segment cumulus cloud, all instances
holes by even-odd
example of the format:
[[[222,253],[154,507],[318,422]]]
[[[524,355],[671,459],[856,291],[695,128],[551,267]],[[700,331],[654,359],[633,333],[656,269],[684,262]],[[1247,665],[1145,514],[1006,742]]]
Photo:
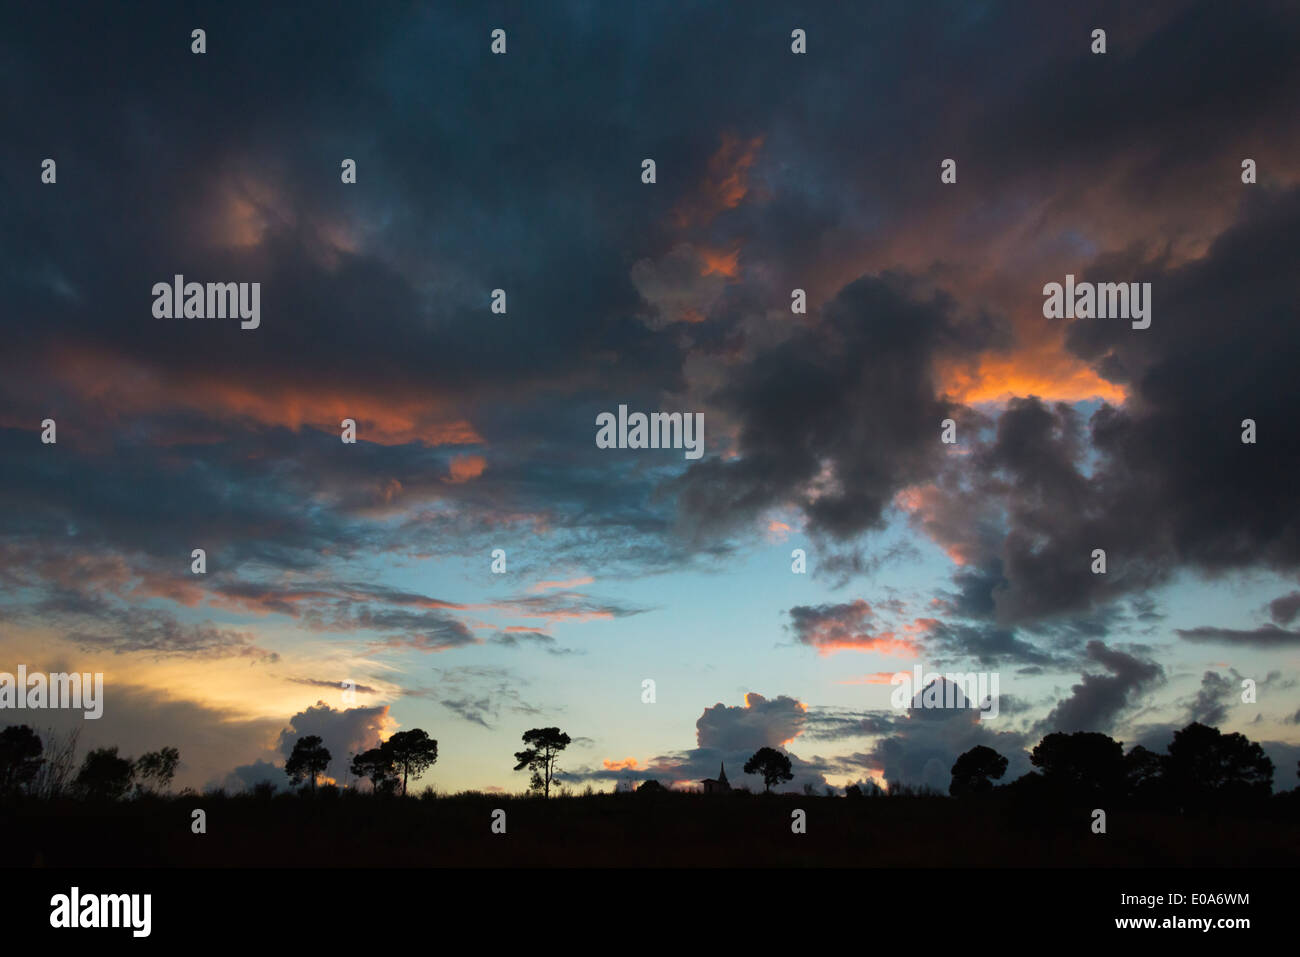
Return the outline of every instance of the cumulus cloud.
[[[962,753],[980,745],[992,748],[1009,759],[1004,781],[1011,781],[1030,770],[1026,749],[1030,743],[1026,735],[1010,730],[996,730],[980,721],[980,710],[961,706],[965,701],[959,689],[953,688],[953,695],[960,705],[954,708],[924,708],[917,699],[926,692],[920,689],[907,712],[893,717],[888,733],[876,740],[870,749],[839,758],[835,762],[836,770],[854,775],[865,769],[884,779],[891,786],[926,787],[946,793],[951,779],[951,767]],[[944,678],[937,678],[931,693],[948,694],[950,683]]]
[[[290,717],[288,728],[281,730],[277,747],[282,757],[286,759],[291,755],[294,745],[300,738],[311,735],[320,737],[324,746],[330,751],[331,759],[325,774],[342,784],[350,773],[349,766],[353,755],[380,745],[382,739],[395,730],[395,721],[390,717],[388,705],[365,708],[351,708],[336,710],[322,701]]]
[[[1042,730],[1072,733],[1078,731],[1108,731],[1124,711],[1134,704],[1134,697],[1163,680],[1164,670],[1159,664],[1107,647],[1102,641],[1093,640],[1086,645],[1087,657],[1111,673],[1104,675],[1087,673],[1073,686],[1071,695],[1057,704],[1039,725]]]

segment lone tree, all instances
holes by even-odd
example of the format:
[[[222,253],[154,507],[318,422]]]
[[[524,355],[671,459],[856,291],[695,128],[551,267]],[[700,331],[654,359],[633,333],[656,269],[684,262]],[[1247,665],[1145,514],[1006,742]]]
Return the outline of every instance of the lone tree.
[[[173,747],[163,747],[157,751],[144,753],[135,763],[135,773],[137,780],[137,786],[140,791],[152,793],[156,789],[165,791],[170,785],[179,762],[179,750]]]
[[[759,773],[763,776],[766,794],[772,786],[793,779],[791,762],[788,756],[779,751],[769,747],[762,747],[752,755],[742,768],[745,774]]]
[[[86,756],[73,784],[74,790],[83,797],[96,800],[118,800],[129,791],[134,774],[134,764],[130,759],[119,757],[118,747],[93,749]]]
[[[395,733],[381,746],[381,750],[386,751],[391,758],[394,768],[402,774],[402,795],[406,796],[408,776],[417,778],[437,761],[438,751],[436,740],[430,739],[425,731],[417,728],[412,730]]]
[[[377,747],[358,754],[353,757],[350,767],[351,773],[360,778],[370,778],[375,793],[388,793],[395,789],[396,785],[397,772],[390,752],[381,747]]]
[[[331,755],[328,749],[323,746],[321,738],[314,734],[297,739],[290,756],[286,762],[284,770],[292,782],[296,784],[305,779],[310,781],[311,789],[315,794],[318,776],[323,773],[330,763]]]
[[[571,737],[556,727],[529,730],[522,735],[522,740],[531,747],[514,754],[517,763],[514,770],[518,771],[528,768],[531,772],[530,790],[540,791],[545,797],[549,797],[549,790],[558,770],[556,762],[559,753],[571,743]]]
[[[992,780],[1001,778],[1005,772],[1008,764],[1008,759],[987,746],[979,745],[960,755],[951,769],[950,795],[957,797],[974,794],[990,792],[993,788]]]
[[[0,734],[0,795],[6,795],[29,787],[41,769],[43,748],[41,740],[34,730],[26,725],[13,725],[5,728]]]

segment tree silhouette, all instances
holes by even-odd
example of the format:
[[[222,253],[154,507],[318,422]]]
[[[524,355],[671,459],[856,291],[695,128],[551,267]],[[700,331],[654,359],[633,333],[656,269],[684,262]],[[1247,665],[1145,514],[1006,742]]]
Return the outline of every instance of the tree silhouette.
[[[296,784],[305,779],[309,779],[313,795],[316,790],[317,778],[330,765],[331,753],[323,746],[321,738],[315,735],[298,738],[284,769],[290,780]]]
[[[636,788],[636,793],[647,794],[657,794],[666,793],[667,789],[656,780],[652,779],[646,779],[640,786]]]
[[[530,790],[541,791],[545,797],[549,797],[550,787],[558,770],[556,762],[559,753],[571,743],[571,738],[557,727],[532,729],[522,734],[522,740],[531,747],[515,753],[516,765],[514,770],[518,771],[527,768],[531,771]]]
[[[773,785],[793,779],[791,762],[788,756],[770,747],[763,747],[757,750],[744,765],[743,770],[746,774],[758,773],[763,776],[766,794]]]
[[[1127,796],[1138,803],[1157,806],[1165,804],[1168,796],[1166,773],[1166,757],[1137,744],[1124,758],[1124,786]]]
[[[33,729],[26,725],[13,725],[5,728],[0,734],[0,795],[7,795],[21,789],[26,789],[36,777],[41,768],[43,747],[40,738]]]
[[[1122,745],[1105,734],[1094,732],[1077,732],[1070,734],[1055,732],[1044,737],[1031,753],[1031,763],[1042,771],[1045,782],[1062,797],[1113,795],[1119,793],[1124,777],[1124,757]]]
[[[437,761],[438,751],[436,740],[430,739],[425,731],[417,728],[407,731],[394,733],[381,747],[391,756],[395,768],[402,773],[402,795],[406,796],[408,776],[417,778]]]
[[[1008,759],[987,746],[979,745],[960,755],[951,769],[950,795],[957,797],[979,793],[987,793],[993,789],[992,780],[1001,778],[1005,772],[1008,764]]]
[[[391,752],[381,747],[370,749],[354,756],[350,766],[351,773],[360,778],[370,778],[375,793],[386,793],[395,788],[397,772]]]
[[[97,800],[117,800],[124,796],[130,788],[134,774],[134,764],[130,759],[119,757],[118,747],[93,749],[86,756],[73,784],[74,790],[84,797]]]
[[[170,785],[179,761],[179,750],[173,747],[164,747],[157,751],[144,753],[135,763],[135,773],[138,780],[137,787],[142,791],[152,791],[155,787],[159,790],[166,790]]]
[[[1258,744],[1237,733],[1224,734],[1217,729],[1194,722],[1174,735],[1168,750],[1166,765],[1170,787],[1191,803],[1215,802],[1268,796],[1271,792],[1274,767]]]

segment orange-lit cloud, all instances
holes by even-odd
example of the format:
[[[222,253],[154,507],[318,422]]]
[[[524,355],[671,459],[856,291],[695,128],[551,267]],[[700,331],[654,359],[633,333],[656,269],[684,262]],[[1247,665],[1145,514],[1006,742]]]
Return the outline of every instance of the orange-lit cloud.
[[[462,455],[452,458],[449,467],[449,476],[444,480],[450,483],[457,484],[469,481],[482,475],[486,467],[486,459],[480,455]]]
[[[740,251],[739,247],[729,251],[715,250],[697,246],[701,261],[701,276],[718,274],[734,280],[738,275],[739,268],[738,261]]]
[[[893,631],[883,631],[874,636],[862,635],[843,640],[829,639],[816,644],[818,655],[825,656],[842,651],[874,652],[901,657],[917,657],[918,650],[913,642],[905,638],[897,637]]]
[[[767,526],[766,533],[767,540],[770,542],[782,542],[786,540],[791,530],[791,526],[784,522],[776,520],[770,520]]]
[[[481,444],[483,440],[470,423],[456,416],[448,404],[422,390],[355,388],[267,380],[251,385],[210,374],[190,371],[182,375],[147,367],[119,356],[85,350],[67,350],[56,359],[53,374],[62,383],[109,416],[131,415],[170,409],[191,410],[228,423],[248,422],[267,427],[285,427],[296,430],[310,426],[336,433],[344,417],[356,420],[358,440],[386,445],[421,442],[427,445]]]
[[[873,652],[902,657],[916,657],[918,653],[916,638],[924,629],[915,623],[904,627],[901,637],[895,630],[876,628],[874,610],[866,601],[859,599],[847,604],[815,607],[800,606],[790,610],[794,629],[799,640],[815,649],[819,655],[825,656],[842,651]]]
[[[1005,401],[1012,397],[1037,396],[1043,400],[1073,402],[1100,399],[1119,405],[1126,399],[1125,388],[1101,377],[1082,361],[1066,352],[1062,344],[1036,343],[1032,347],[1019,349],[1008,354],[987,353],[970,360],[941,362],[936,365],[936,377],[939,390],[958,402],[969,404]]]
[[[621,760],[604,759],[603,764],[606,769],[612,771],[634,770],[638,768],[638,761],[634,758],[629,757]]]
[[[594,583],[595,579],[591,576],[585,576],[567,580],[551,581],[540,581],[531,586],[529,591],[533,593],[556,589],[565,589]]]
[[[680,201],[673,211],[672,218],[679,229],[706,224],[721,212],[737,207],[749,192],[749,172],[763,143],[763,136],[744,139],[730,132],[724,132],[718,149],[709,160],[706,179],[692,194]]]

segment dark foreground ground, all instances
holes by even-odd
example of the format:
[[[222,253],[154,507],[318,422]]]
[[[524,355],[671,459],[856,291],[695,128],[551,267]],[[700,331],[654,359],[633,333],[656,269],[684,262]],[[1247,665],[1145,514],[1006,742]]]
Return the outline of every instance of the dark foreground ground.
[[[1091,808],[1025,807],[987,799],[954,800],[940,797],[850,798],[744,795],[722,796],[621,794],[549,799],[480,795],[395,799],[358,796],[257,798],[202,795],[98,805],[34,802],[0,808],[7,866],[82,867],[86,866],[351,867],[386,866],[587,866],[1120,867],[1295,866],[1300,864],[1300,818],[1294,801],[1273,800],[1247,814],[1184,813],[1113,809],[1107,813],[1107,834],[1093,834]],[[192,811],[206,811],[207,833],[191,833]],[[792,811],[806,812],[806,834],[791,833]],[[506,811],[506,834],[491,833],[495,809]]]

